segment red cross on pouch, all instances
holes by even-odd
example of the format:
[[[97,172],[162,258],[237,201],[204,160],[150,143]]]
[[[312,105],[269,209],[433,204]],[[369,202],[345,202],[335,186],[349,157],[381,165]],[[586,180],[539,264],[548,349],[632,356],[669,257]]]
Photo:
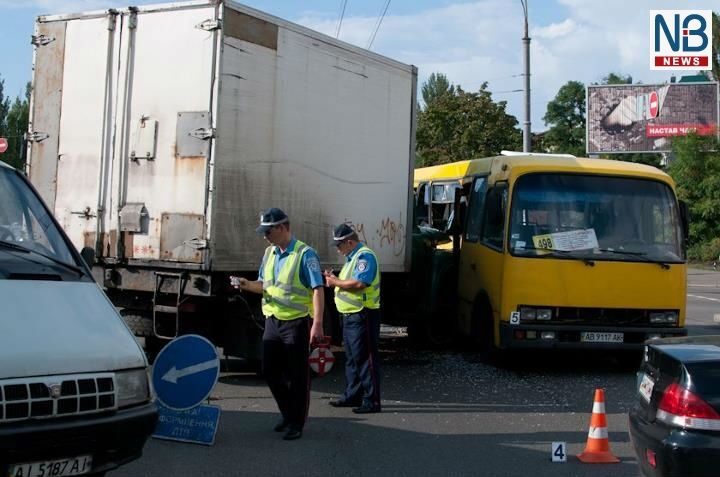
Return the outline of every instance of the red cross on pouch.
[[[315,372],[321,377],[331,370],[335,361],[335,358],[333,354],[329,349],[329,342],[325,342],[319,344],[311,353],[308,361],[311,368]]]

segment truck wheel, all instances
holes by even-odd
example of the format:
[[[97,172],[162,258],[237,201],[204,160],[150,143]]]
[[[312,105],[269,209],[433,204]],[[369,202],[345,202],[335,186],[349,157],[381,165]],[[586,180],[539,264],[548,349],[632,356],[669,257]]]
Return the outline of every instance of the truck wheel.
[[[142,337],[146,337],[153,336],[153,323],[151,317],[139,314],[130,310],[126,311],[124,310],[121,314],[125,322],[135,336]]]

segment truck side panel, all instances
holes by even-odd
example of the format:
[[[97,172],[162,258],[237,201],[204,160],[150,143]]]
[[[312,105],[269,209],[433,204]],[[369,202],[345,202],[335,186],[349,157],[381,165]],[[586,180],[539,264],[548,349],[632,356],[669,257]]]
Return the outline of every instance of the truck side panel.
[[[330,241],[333,226],[343,222],[350,222],[363,240],[378,253],[383,271],[406,271],[407,259],[409,167],[412,135],[415,70],[411,67],[381,61],[372,54],[340,46],[318,35],[312,36],[302,31],[226,8],[225,16],[216,162],[214,224],[213,267],[218,270],[256,270],[265,242],[253,232],[261,210],[275,205],[288,211],[296,235],[317,249],[324,264],[339,264],[341,260]]]

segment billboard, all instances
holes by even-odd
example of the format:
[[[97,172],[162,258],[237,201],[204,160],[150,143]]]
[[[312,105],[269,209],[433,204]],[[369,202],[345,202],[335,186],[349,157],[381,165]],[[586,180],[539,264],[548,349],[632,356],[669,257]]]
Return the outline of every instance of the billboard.
[[[718,82],[705,82],[703,83],[675,83],[656,85],[593,85],[587,87],[587,129],[586,146],[588,154],[611,153],[658,152],[670,152],[672,137],[685,135],[692,130],[701,135],[717,134],[719,121],[718,100]]]

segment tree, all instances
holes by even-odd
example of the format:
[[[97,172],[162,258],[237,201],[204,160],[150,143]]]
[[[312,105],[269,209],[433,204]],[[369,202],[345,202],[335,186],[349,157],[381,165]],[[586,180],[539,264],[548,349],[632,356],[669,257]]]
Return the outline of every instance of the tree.
[[[20,169],[24,169],[24,151],[25,143],[23,137],[28,128],[29,106],[31,87],[30,83],[26,83],[25,99],[16,98],[9,110],[6,117],[6,136],[8,139],[8,150],[1,156],[3,160],[12,166]]]
[[[675,138],[673,142],[673,150],[675,157],[669,168],[669,172],[675,181],[679,198],[688,204],[690,213],[689,257],[708,260],[717,258],[720,251],[720,153],[720,141],[714,136],[699,136],[692,133],[687,136]]]
[[[521,145],[521,135],[516,117],[506,113],[506,101],[495,102],[487,88],[487,82],[483,84],[478,92],[467,92],[458,86],[436,97],[426,105],[425,109],[419,112],[416,138],[417,150],[416,167],[420,167],[499,154],[502,149],[519,149]]]
[[[612,72],[605,76],[601,82],[601,84],[609,85],[622,84],[632,84],[632,76]]]
[[[0,78],[0,137],[4,137],[6,133],[6,120],[7,114],[9,110],[10,104],[9,98],[5,97],[4,92],[4,79]]]
[[[427,80],[422,86],[421,91],[424,102],[426,106],[429,105],[439,98],[447,95],[451,95],[455,93],[455,86],[450,83],[445,75],[441,73],[432,73]]]
[[[583,83],[576,81],[570,81],[561,87],[554,99],[548,103],[546,113],[543,118],[545,124],[550,126],[543,139],[544,146],[549,152],[568,153],[580,156],[585,156],[585,128],[586,120],[585,87]]]

